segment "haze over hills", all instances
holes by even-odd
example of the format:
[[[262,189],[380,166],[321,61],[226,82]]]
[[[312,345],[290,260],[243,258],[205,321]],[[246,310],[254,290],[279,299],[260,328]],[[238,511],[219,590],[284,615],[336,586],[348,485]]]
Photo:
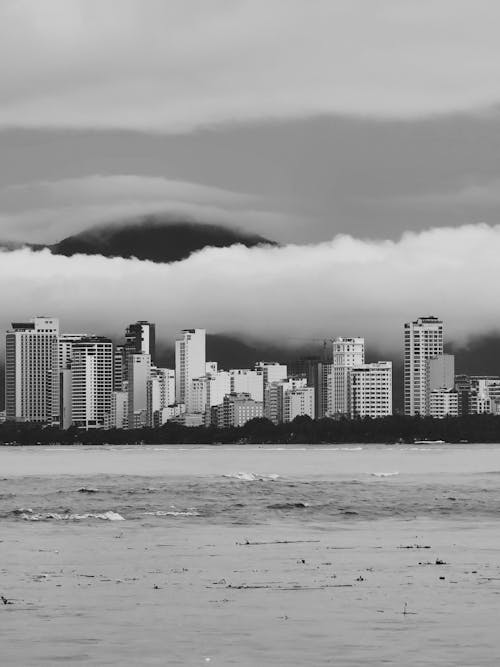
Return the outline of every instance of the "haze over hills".
[[[206,247],[227,247],[237,244],[252,247],[259,245],[276,245],[274,241],[269,240],[259,235],[250,233],[237,229],[231,229],[221,225],[197,222],[193,220],[165,215],[150,215],[119,223],[112,223],[92,227],[72,236],[67,237],[52,245],[32,244],[18,244],[14,242],[0,243],[1,247],[11,250],[24,245],[36,250],[47,248],[55,255],[72,256],[78,254],[128,258],[133,257],[158,263],[168,263],[183,260],[193,253]]]

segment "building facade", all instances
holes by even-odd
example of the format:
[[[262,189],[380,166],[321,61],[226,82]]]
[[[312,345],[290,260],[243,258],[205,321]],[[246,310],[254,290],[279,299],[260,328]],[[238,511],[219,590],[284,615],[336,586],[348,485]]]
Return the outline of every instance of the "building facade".
[[[5,383],[6,419],[10,421],[51,423],[59,407],[58,394],[58,348],[59,322],[56,318],[46,317],[36,317],[25,323],[12,323],[12,328],[6,334]]]
[[[459,393],[453,389],[448,389],[443,388],[432,390],[429,395],[429,409],[428,413],[430,417],[441,419],[448,417],[457,417],[459,414]]]
[[[380,418],[392,415],[392,361],[380,361],[379,362],[363,364],[352,368],[350,386],[350,417],[355,418]]]
[[[74,342],[72,348],[71,373],[71,402],[72,424],[86,430],[105,427],[106,418],[111,410],[111,396],[113,388],[113,344],[108,338],[96,336],[90,336]]]
[[[246,393],[250,394],[251,398],[259,402],[263,401],[264,376],[256,370],[246,369],[232,369],[229,371],[230,377],[230,393]]]
[[[288,423],[293,421],[296,417],[305,416],[314,419],[315,413],[315,393],[313,387],[304,386],[287,390],[283,392],[282,401],[282,419],[283,423]]]
[[[365,345],[364,338],[356,337],[347,338],[345,337],[338,337],[333,340],[332,345],[332,365],[331,380],[332,384],[331,393],[331,403],[329,416],[335,417],[342,416],[347,416],[351,413],[350,398],[350,394],[351,372],[353,367],[363,365],[365,361]]]
[[[151,375],[151,358],[149,354],[131,354],[128,359],[128,429],[144,428],[147,424],[148,402],[147,386]]]
[[[428,392],[429,382],[428,375],[429,369],[428,360],[443,354],[443,322],[435,316],[419,318],[404,325],[404,414],[412,416],[419,415],[426,416],[429,411],[428,400],[429,390]]]
[[[263,415],[263,403],[253,400],[249,394],[242,393],[238,394],[233,393],[224,397],[223,404],[212,407],[212,424],[218,428],[227,428],[244,426],[247,422],[255,418],[261,418]]]
[[[175,341],[175,381],[176,403],[184,403],[186,406],[186,411],[190,412],[192,407],[190,394],[193,379],[203,377],[206,373],[206,333],[205,329],[186,329],[181,332],[181,336]]]

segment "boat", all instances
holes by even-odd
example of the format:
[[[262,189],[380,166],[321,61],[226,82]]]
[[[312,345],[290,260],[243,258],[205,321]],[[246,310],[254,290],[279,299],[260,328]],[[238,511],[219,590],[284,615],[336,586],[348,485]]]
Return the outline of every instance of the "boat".
[[[442,440],[430,440],[424,439],[422,440],[414,440],[413,444],[417,445],[440,444],[446,444],[446,441]]]

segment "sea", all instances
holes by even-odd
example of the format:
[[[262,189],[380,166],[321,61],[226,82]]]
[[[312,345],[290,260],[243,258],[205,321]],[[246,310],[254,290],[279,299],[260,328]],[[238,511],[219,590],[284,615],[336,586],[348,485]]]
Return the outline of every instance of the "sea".
[[[0,447],[0,664],[8,666],[69,665],[320,665],[475,666],[500,664],[500,445],[427,443],[420,445],[187,446]]]

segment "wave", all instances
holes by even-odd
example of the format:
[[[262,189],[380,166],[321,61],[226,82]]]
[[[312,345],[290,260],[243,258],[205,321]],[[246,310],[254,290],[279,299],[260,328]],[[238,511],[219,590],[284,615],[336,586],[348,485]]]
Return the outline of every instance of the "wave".
[[[379,478],[390,477],[399,475],[399,472],[395,471],[391,472],[374,472],[368,473],[372,476]]]
[[[310,507],[310,503],[300,501],[299,502],[277,503],[278,504],[267,505],[268,509],[275,509],[282,510],[300,508],[305,508]]]
[[[200,516],[200,513],[193,510],[186,510],[185,512],[174,510],[164,511],[166,510],[158,510],[155,512],[145,512],[143,513],[149,516]]]
[[[67,513],[63,514],[59,513],[53,513],[39,514],[35,513],[30,509],[13,510],[13,514],[24,520],[29,521],[77,521],[89,519],[94,519],[112,521],[122,521],[126,519],[118,513],[113,511],[108,511],[101,513],[89,513],[79,514]]]
[[[239,480],[244,481],[274,481],[281,477],[277,474],[260,474],[248,472],[236,472],[238,473],[223,474],[222,476],[226,478],[230,478]]]

